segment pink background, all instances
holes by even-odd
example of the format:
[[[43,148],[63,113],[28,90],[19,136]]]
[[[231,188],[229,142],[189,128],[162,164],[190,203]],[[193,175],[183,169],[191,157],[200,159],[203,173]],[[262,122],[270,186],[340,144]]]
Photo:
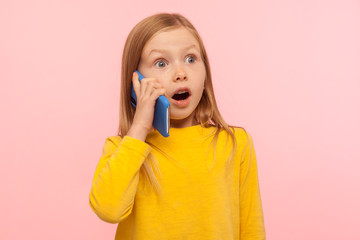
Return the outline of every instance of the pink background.
[[[264,211],[267,239],[281,240],[328,239],[359,239],[360,165],[360,2],[356,0],[331,1],[327,0],[215,1],[198,2],[191,0],[171,2],[167,1],[139,1],[31,0],[1,0],[0,5],[0,38],[1,174],[1,212],[0,239],[114,239],[116,226],[101,221],[90,209],[88,199],[91,183],[106,137],[117,134],[121,55],[124,42],[131,28],[143,18],[161,11],[178,12],[189,18],[198,29],[203,39],[210,58],[217,100],[223,116],[231,124],[245,127],[253,137],[257,155],[259,176]]]

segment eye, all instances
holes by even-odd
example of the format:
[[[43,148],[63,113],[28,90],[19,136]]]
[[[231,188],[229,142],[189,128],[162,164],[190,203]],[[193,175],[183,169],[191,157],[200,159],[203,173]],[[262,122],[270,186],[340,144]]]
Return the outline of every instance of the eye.
[[[160,60],[156,62],[155,65],[156,66],[161,68],[166,66],[166,64],[164,60]]]
[[[191,55],[187,57],[186,60],[188,60],[189,63],[194,63],[196,59],[194,56]]]

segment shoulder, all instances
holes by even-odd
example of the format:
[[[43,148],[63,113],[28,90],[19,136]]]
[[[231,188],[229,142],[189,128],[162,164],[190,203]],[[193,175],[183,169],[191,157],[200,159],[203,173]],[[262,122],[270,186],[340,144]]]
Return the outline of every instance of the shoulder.
[[[246,147],[254,145],[253,144],[253,140],[251,134],[244,128],[243,127],[231,126],[232,131],[233,130],[238,146],[242,146],[242,148]]]
[[[121,136],[115,135],[117,136],[110,136],[106,138],[104,145],[104,149],[109,149],[116,148],[120,143],[122,139]]]
[[[241,127],[234,126],[230,126],[230,128],[233,132],[237,140],[243,140],[241,141],[248,140],[250,140],[248,139],[252,137],[251,136],[250,134],[245,128]]]
[[[243,142],[247,142],[251,139],[251,135],[250,134],[246,129],[242,127],[234,126],[229,125],[229,131],[224,128],[213,128],[215,129],[213,133],[214,137],[218,130],[219,136],[221,138],[227,138],[230,134],[230,131],[232,133],[233,133],[236,140],[237,141]]]

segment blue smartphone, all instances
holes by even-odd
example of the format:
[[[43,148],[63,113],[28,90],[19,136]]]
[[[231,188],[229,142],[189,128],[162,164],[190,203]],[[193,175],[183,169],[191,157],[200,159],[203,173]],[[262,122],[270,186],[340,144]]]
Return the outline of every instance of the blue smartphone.
[[[164,137],[168,137],[169,135],[170,116],[169,115],[169,104],[170,106],[168,99],[163,95],[161,95],[156,101],[155,106],[153,124],[154,128],[158,130]],[[133,86],[133,84],[131,84],[131,101],[132,105],[136,108],[137,99]],[[136,71],[139,77],[139,81],[141,82],[141,81],[144,77],[137,69]]]

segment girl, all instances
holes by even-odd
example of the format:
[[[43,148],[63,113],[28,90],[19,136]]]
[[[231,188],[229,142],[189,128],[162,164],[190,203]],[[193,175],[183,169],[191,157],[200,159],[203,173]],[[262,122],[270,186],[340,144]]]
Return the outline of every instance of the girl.
[[[141,21],[131,31],[125,44],[122,61],[120,123],[118,135],[107,138],[95,173],[89,198],[91,209],[103,220],[110,223],[118,223],[115,239],[140,239],[145,240],[158,239],[194,239],[199,240],[218,239],[265,240],[265,231],[257,171],[256,157],[251,136],[242,128],[230,126],[223,120],[217,107],[214,95],[209,61],[202,40],[194,27],[184,16],[177,14],[156,14]],[[152,127],[155,102],[160,95],[164,95],[170,101],[170,136],[166,138]],[[132,82],[137,98],[137,108],[132,107],[130,99],[131,84]],[[140,84],[136,69],[145,76]]]

